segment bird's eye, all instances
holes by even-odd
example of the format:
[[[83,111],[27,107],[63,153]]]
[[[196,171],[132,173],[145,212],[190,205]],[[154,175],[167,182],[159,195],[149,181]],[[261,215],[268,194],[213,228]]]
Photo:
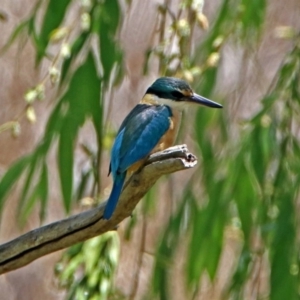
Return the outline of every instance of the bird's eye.
[[[172,96],[178,99],[183,98],[183,94],[181,92],[177,91],[172,91],[171,94]]]

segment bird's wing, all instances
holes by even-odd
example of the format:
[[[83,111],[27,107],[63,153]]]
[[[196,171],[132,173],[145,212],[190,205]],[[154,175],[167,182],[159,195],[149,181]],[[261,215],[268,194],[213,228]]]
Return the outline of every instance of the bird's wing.
[[[138,104],[123,121],[117,136],[112,150],[111,165],[111,169],[114,176],[118,173],[124,172],[132,165],[147,156],[157,144],[161,138],[169,128],[170,124],[170,118],[172,115],[170,108],[166,106],[151,106],[144,104]]]

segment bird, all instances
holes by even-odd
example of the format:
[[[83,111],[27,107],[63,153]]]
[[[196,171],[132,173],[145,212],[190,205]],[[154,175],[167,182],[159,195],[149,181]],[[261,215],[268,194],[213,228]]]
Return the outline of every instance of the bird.
[[[201,105],[213,108],[222,108],[222,105],[199,95],[195,93],[187,82],[181,79],[170,77],[161,77],[156,80],[146,91],[142,99],[131,111],[123,121],[117,133],[111,152],[111,159],[108,176],[112,172],[113,182],[112,189],[103,213],[103,219],[109,220],[113,214],[123,188],[126,176],[138,170],[152,153],[164,150],[174,144],[177,134],[182,112],[185,108],[195,105]]]

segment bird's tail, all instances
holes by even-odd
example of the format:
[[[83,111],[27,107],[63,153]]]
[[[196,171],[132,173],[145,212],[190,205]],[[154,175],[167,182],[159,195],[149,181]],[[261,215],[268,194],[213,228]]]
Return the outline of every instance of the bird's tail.
[[[115,209],[120,196],[125,179],[126,175],[126,172],[116,176],[114,181],[112,190],[107,203],[104,211],[103,218],[107,220],[111,217]]]

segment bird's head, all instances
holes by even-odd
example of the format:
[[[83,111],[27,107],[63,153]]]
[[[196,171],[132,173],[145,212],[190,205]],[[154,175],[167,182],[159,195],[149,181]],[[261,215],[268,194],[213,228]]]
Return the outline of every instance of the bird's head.
[[[183,80],[177,78],[167,77],[161,77],[156,80],[147,90],[144,98],[150,102],[152,101],[161,104],[167,105],[173,108],[182,109],[186,107],[186,104],[198,104],[214,108],[222,108],[222,105],[210,100],[195,93],[193,91],[187,82]]]

